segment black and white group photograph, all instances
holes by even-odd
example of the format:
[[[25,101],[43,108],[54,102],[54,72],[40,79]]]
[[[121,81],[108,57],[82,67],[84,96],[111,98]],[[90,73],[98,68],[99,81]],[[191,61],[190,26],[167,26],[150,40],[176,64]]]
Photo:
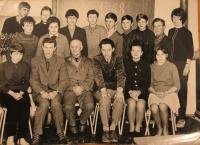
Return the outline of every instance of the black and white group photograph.
[[[200,145],[200,14],[200,0],[195,0],[0,0],[0,145],[7,145],[96,145],[184,145]]]

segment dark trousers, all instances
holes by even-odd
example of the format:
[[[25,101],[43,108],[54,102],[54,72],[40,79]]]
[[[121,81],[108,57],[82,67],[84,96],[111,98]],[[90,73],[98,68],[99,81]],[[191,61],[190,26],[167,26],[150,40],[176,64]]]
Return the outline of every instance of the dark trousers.
[[[16,135],[17,128],[18,126],[18,136],[19,138],[23,138],[26,137],[29,132],[28,121],[29,121],[30,109],[30,101],[28,93],[26,92],[23,96],[23,98],[17,101],[11,96],[7,94],[1,93],[0,94],[1,100],[1,104],[5,107],[7,108],[6,126],[6,132],[8,136],[12,136]]]
[[[74,126],[76,125],[75,114],[75,103],[78,102],[82,111],[80,118],[80,122],[81,124],[85,124],[90,115],[94,109],[93,95],[92,94],[90,91],[84,91],[82,95],[80,96],[76,96],[73,91],[66,91],[64,95],[63,103],[64,107],[64,111],[66,114],[66,116],[69,121],[70,126]]]
[[[175,61],[174,63],[176,66],[177,67],[180,79],[180,83],[181,85],[180,89],[178,93],[180,103],[179,114],[179,119],[185,119],[186,110],[187,104],[187,88],[188,76],[183,76],[183,72],[186,62],[184,61],[185,62],[181,61]]]

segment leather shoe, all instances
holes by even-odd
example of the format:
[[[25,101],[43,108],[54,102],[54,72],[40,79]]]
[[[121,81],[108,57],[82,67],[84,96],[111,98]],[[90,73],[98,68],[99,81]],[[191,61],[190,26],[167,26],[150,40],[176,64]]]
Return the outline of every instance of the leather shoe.
[[[78,134],[77,126],[70,126],[70,130],[72,134]]]
[[[81,133],[85,132],[86,128],[86,124],[80,124],[80,133]]]

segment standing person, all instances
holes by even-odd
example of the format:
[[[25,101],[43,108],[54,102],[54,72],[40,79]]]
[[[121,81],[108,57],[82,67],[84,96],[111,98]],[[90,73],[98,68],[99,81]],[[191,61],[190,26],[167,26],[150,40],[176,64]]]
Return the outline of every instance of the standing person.
[[[83,47],[82,54],[87,57],[88,55],[88,50],[87,39],[85,30],[81,28],[76,25],[77,23],[77,21],[79,17],[79,12],[78,14],[77,10],[73,9],[69,9],[68,11],[67,9],[65,16],[67,24],[68,25],[60,29],[60,33],[66,36],[68,40],[68,41],[70,45],[71,40],[76,39],[80,40],[82,43]]]
[[[85,27],[84,28],[86,32],[88,48],[88,56],[89,58],[93,58],[95,56],[99,54],[99,49],[100,51],[98,44],[99,46],[99,44],[102,39],[106,38],[107,35],[105,27],[97,24],[98,19],[99,15],[99,14],[96,10],[92,9],[87,12],[87,19],[89,23],[89,25]]]
[[[102,40],[101,41],[99,45],[101,52],[100,54],[96,56],[93,60],[94,64],[94,76],[98,89],[95,94],[95,98],[96,98],[100,105],[99,109],[102,122],[103,126],[103,129],[102,142],[118,142],[118,136],[116,132],[115,131],[117,125],[120,120],[121,116],[123,112],[124,104],[124,95],[125,77],[125,73],[122,58],[118,57],[114,54],[115,48],[114,42],[110,39],[106,38]],[[110,113],[111,103],[113,104],[112,107],[112,117],[111,115],[112,120],[110,125],[109,126]]]
[[[21,19],[21,27],[22,25],[23,32],[18,33],[17,32],[14,36],[11,43],[21,43],[23,46],[25,50],[23,57],[23,61],[27,62],[30,66],[31,64],[31,60],[35,55],[38,42],[38,37],[36,36],[32,33],[35,25],[35,21],[32,16],[27,16]]]
[[[29,14],[29,12],[31,8],[30,4],[26,2],[20,2],[18,6],[18,15],[16,16],[11,17],[6,19],[3,25],[2,32],[2,33],[13,34],[17,32],[22,32],[23,30],[20,24],[21,19]]]
[[[14,136],[16,135],[17,129],[18,127],[18,137],[21,139],[19,140],[21,145],[29,145],[29,143],[24,139],[26,138],[28,133],[29,133],[28,123],[30,111],[30,101],[29,96],[27,91],[29,86],[30,70],[30,68],[28,64],[22,61],[24,50],[23,46],[21,44],[15,43],[17,44],[12,44],[10,47],[10,57],[11,59],[6,62],[0,64],[0,96],[1,96],[0,100],[0,104],[5,107],[7,108],[8,112],[7,111],[6,133],[8,136],[6,143],[8,145],[14,145]]]
[[[126,74],[126,86],[125,88],[126,98],[128,110],[127,110],[130,127],[129,128],[129,136],[132,140],[133,136],[137,136],[141,135],[141,131],[140,129],[142,126],[142,121],[143,121],[146,104],[148,100],[148,94],[149,96],[148,90],[150,83],[151,78],[150,67],[148,63],[141,59],[143,53],[142,48],[142,44],[137,40],[133,40],[131,44],[129,52],[128,58],[124,59],[125,70]],[[135,124],[136,121],[136,126]]]
[[[168,117],[168,108],[169,108],[175,113],[177,113],[180,106],[179,101],[178,95],[177,95],[180,88],[180,82],[177,67],[172,63],[167,60],[168,54],[166,49],[159,47],[156,51],[156,60],[151,66],[151,85],[149,89],[150,93],[148,101],[148,105],[153,115],[153,117],[157,125],[158,129],[156,136],[157,135],[168,135],[168,122],[169,118]]]
[[[118,56],[122,56],[123,50],[123,39],[120,33],[116,30],[117,22],[117,18],[116,14],[115,14],[111,12],[109,13],[107,13],[105,17],[105,23],[107,30],[107,38],[111,39],[114,42],[115,46],[115,55]]]
[[[170,42],[168,38],[168,36],[166,36],[165,31],[164,33],[166,27],[165,26],[165,21],[163,19],[159,18],[155,18],[152,23],[153,29],[155,34],[154,47],[154,53],[158,47],[164,48],[167,49],[168,54],[171,54],[170,50],[171,50],[170,46]],[[171,60],[170,55],[168,56],[168,60]]]
[[[64,58],[60,57],[55,54],[56,49],[56,40],[52,38],[44,38],[42,42],[42,52],[43,50],[42,56],[34,57],[32,60],[32,69],[30,83],[35,97],[34,99],[38,105],[38,106],[35,113],[34,128],[34,134],[33,138],[32,145],[36,145],[40,144],[41,138],[42,133],[43,135],[43,127],[45,119],[50,107],[52,113],[56,128],[57,134],[59,139],[59,143],[66,143],[66,141],[64,137],[63,126],[63,115],[61,102],[64,91],[68,84],[68,76],[66,75],[65,62]]]
[[[44,6],[41,10],[41,19],[40,23],[36,24],[34,30],[34,32],[33,33],[39,38],[45,34],[49,33],[48,32],[48,25],[47,21],[50,16],[52,15],[52,11],[50,7],[46,6]]]
[[[77,135],[78,132],[75,117],[75,103],[79,103],[80,107],[82,110],[82,112],[80,116],[80,127],[79,129],[80,133],[84,133],[86,128],[86,123],[94,108],[93,96],[92,92],[93,86],[93,72],[92,61],[88,58],[81,54],[81,49],[82,51],[83,47],[81,40],[75,39],[71,41],[70,46],[71,55],[68,59],[67,57],[66,63],[67,73],[69,77],[69,81],[70,85],[66,90],[64,94],[63,105],[65,106],[63,107],[70,125],[70,129],[73,135]]]
[[[172,11],[171,16],[172,21],[174,25],[174,28],[170,29],[168,35],[170,41],[171,47],[171,53],[170,55],[172,59],[172,62],[177,66],[180,78],[181,86],[181,88],[178,94],[181,106],[179,110],[179,119],[176,126],[181,128],[185,126],[186,120],[185,122],[185,117],[187,102],[187,88],[188,76],[190,68],[191,61],[193,57],[194,53],[193,41],[192,34],[187,28],[183,26],[186,20],[187,20],[187,16],[185,12],[182,8],[177,8]]]
[[[135,39],[134,35],[130,32],[132,32],[133,22],[133,17],[129,15],[124,15],[121,20],[121,23],[123,31],[124,31],[122,35],[123,39],[123,58],[128,58],[128,55],[130,51],[129,51],[131,46],[130,46],[132,41]]]
[[[149,29],[147,25],[148,25],[148,19],[147,15],[143,14],[138,14],[136,18],[137,25],[138,27],[132,31],[133,35],[137,36],[136,37],[136,39],[140,40],[143,44],[143,53],[142,60],[143,58],[146,62],[151,63],[153,62],[153,55],[154,43],[155,37],[154,32]]]
[[[63,35],[59,33],[60,24],[60,20],[57,17],[53,16],[51,17],[49,17],[47,21],[48,25],[48,34],[43,35],[39,40],[36,53],[36,56],[41,56],[43,52],[42,47],[42,43],[45,38],[50,37],[55,39],[56,41],[56,49],[57,47],[55,54],[56,52],[56,55],[61,57],[66,58],[70,55],[69,44],[67,38]]]

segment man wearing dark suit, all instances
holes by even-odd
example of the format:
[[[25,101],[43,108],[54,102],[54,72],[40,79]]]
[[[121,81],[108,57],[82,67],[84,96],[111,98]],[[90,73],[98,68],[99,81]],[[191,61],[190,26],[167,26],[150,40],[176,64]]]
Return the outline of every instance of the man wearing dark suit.
[[[60,29],[60,33],[66,36],[68,40],[68,41],[70,45],[71,40],[76,39],[80,40],[82,43],[83,47],[82,54],[87,57],[88,55],[88,50],[86,34],[85,30],[81,28],[76,25],[77,21],[77,20],[79,17],[79,13],[74,9],[69,9],[66,13],[65,15],[66,19],[68,25]]]
[[[56,56],[54,53],[56,50],[56,40],[51,38],[46,38],[43,40],[42,47],[44,53],[44,55],[33,58],[32,63],[32,70],[30,82],[31,86],[33,90],[36,95],[35,100],[38,105],[35,115],[34,128],[34,135],[32,144],[35,145],[40,143],[40,137],[43,133],[43,132],[42,128],[45,120],[46,114],[48,113],[49,107],[50,107],[53,117],[57,131],[57,132],[59,139],[59,143],[64,143],[66,142],[64,137],[63,128],[63,115],[61,102],[63,94],[63,92],[67,86],[67,78],[66,71],[64,63],[65,63],[64,58]]]

